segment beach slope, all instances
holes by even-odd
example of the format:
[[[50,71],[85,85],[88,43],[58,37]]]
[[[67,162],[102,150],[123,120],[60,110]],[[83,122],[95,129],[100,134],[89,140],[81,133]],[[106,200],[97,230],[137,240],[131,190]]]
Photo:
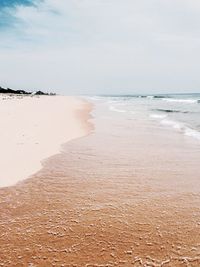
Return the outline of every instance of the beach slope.
[[[82,117],[80,120],[80,114],[84,115],[84,109],[88,115],[88,104],[80,99],[79,98],[63,96],[14,96],[0,95],[0,125],[1,129],[0,134],[0,145],[1,149],[0,158],[0,187],[14,185],[15,183],[28,177],[37,171],[41,168],[41,161],[54,154],[58,153],[61,149],[61,144],[65,143],[72,139],[77,138],[87,133],[87,128],[83,122]]]

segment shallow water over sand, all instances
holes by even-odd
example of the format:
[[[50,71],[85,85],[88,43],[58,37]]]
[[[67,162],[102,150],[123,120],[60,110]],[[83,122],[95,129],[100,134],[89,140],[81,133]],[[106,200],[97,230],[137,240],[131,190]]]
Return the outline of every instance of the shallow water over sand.
[[[73,141],[63,146],[63,152],[48,159],[44,164],[44,168],[31,178],[13,187],[0,190],[0,266],[75,266],[79,267],[108,266],[200,266],[200,172],[199,168],[200,146],[197,141],[168,129],[164,129],[154,121],[147,121],[141,117],[133,118],[120,116],[108,110],[104,104],[97,104],[93,121],[96,128],[90,135]]]

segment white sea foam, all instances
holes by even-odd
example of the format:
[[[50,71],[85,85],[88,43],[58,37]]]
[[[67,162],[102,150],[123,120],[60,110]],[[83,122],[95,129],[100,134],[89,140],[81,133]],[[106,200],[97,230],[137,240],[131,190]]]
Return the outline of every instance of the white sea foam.
[[[107,104],[117,103],[116,102],[115,100],[109,100],[108,102],[107,100]]]
[[[167,119],[163,119],[162,121],[161,119],[161,124],[172,127],[177,130],[182,131],[184,127],[185,126],[181,123],[171,120]]]
[[[167,119],[163,119],[162,121],[161,119],[161,124],[171,127],[187,136],[193,137],[194,138],[200,140],[200,132],[191,128],[187,126],[183,123]]]
[[[126,110],[115,108],[117,107],[111,106],[108,108],[112,111],[123,113],[128,112]]]
[[[184,131],[185,135],[186,135],[194,138],[200,140],[200,132],[197,131],[193,129],[186,127],[185,129],[185,133]]]
[[[150,118],[155,119],[163,119],[167,117],[167,115],[159,114],[152,114],[151,113]]]
[[[164,98],[161,100],[168,102],[172,102],[183,103],[194,104],[198,103],[199,100],[195,99],[174,99],[168,98]]]

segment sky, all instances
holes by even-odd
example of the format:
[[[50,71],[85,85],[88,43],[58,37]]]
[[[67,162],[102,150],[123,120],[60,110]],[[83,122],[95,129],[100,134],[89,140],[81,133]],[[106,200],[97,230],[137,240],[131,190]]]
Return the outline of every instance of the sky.
[[[200,77],[199,73],[200,57],[200,0],[194,0],[0,0],[0,86],[34,91],[35,90],[51,91],[62,94],[107,94],[168,93],[200,92]]]

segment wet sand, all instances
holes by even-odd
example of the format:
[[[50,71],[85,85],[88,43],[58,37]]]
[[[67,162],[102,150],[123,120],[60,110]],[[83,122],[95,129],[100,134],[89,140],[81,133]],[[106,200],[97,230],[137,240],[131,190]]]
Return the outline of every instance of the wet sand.
[[[88,136],[71,141],[63,146],[63,151],[45,161],[43,168],[37,174],[15,186],[0,190],[0,266],[68,266],[72,267],[115,266],[171,266],[200,266],[200,172],[199,168],[200,146],[191,139],[165,129],[151,121],[145,123],[141,119],[123,122],[117,117],[113,117],[101,110],[97,110],[92,121],[95,127]]]

